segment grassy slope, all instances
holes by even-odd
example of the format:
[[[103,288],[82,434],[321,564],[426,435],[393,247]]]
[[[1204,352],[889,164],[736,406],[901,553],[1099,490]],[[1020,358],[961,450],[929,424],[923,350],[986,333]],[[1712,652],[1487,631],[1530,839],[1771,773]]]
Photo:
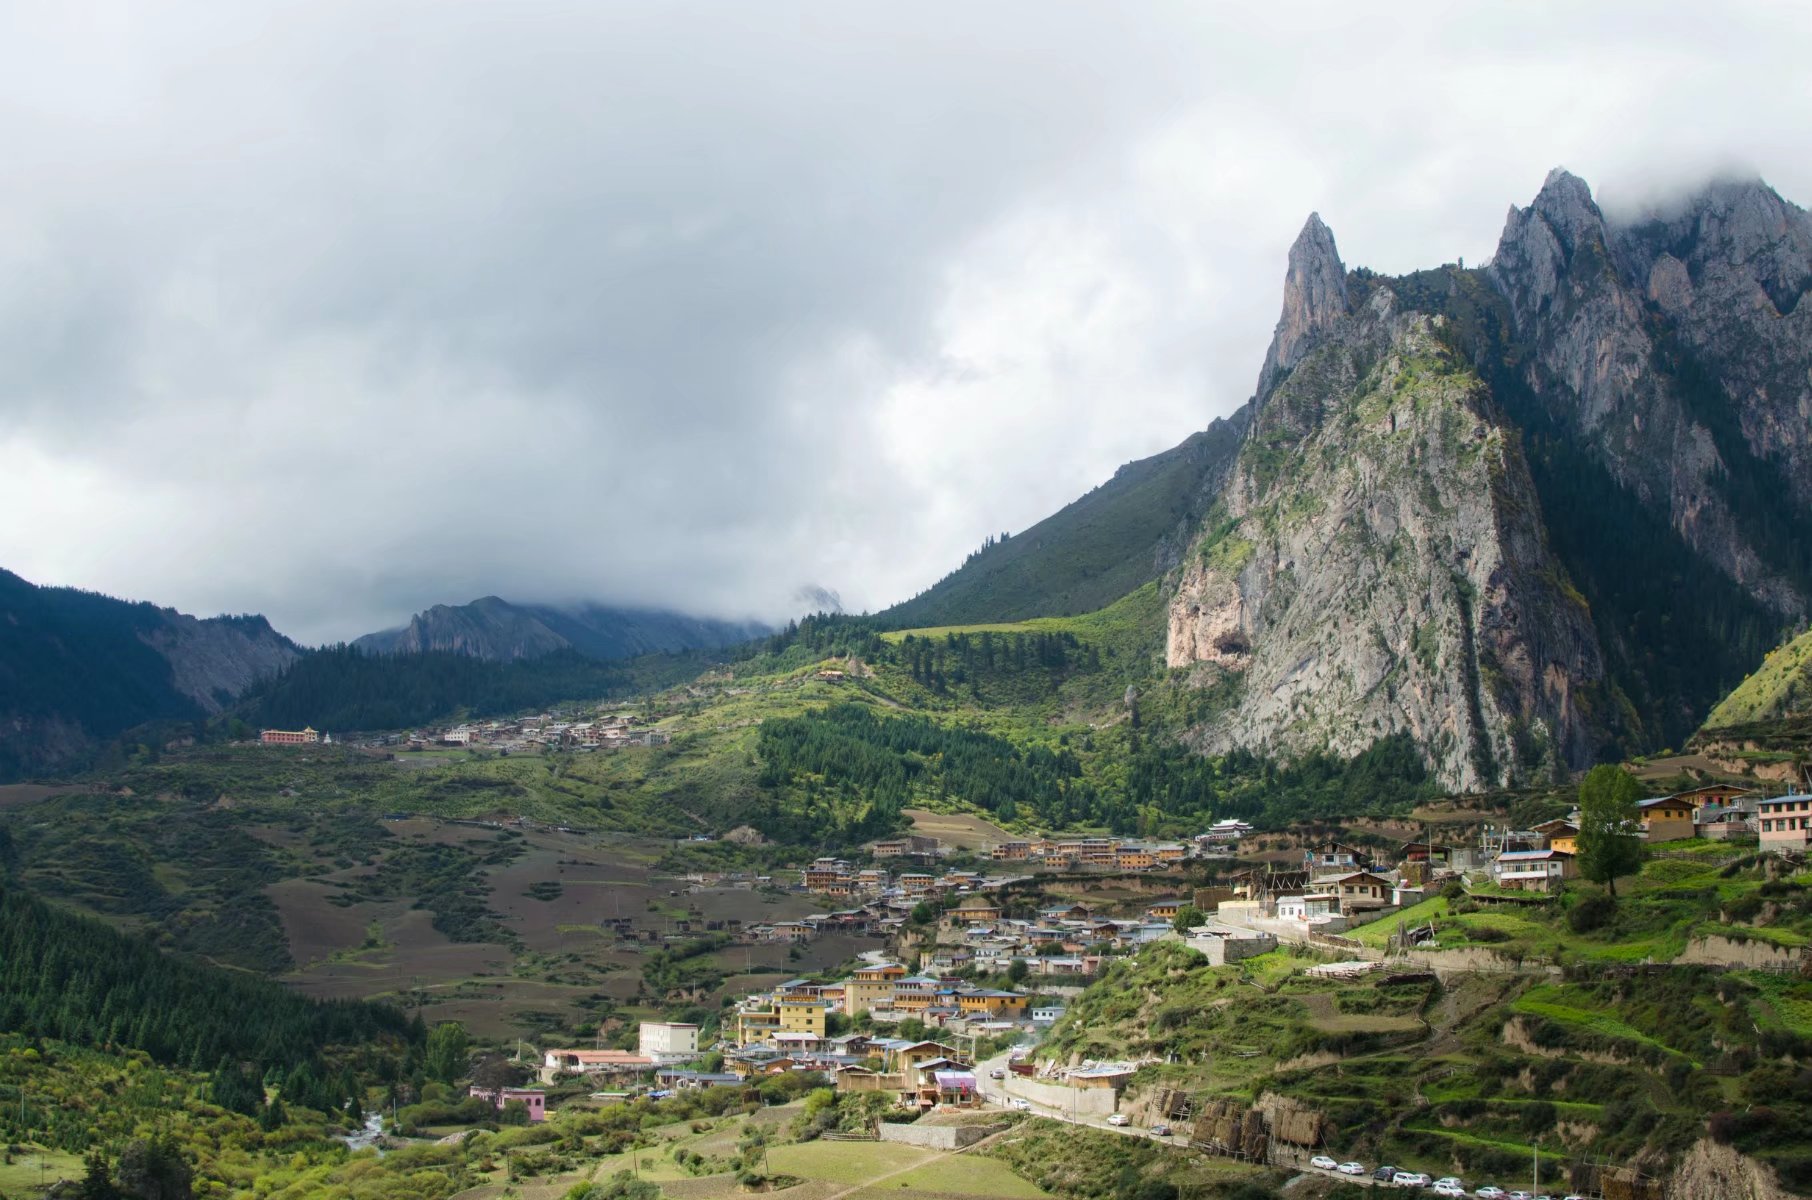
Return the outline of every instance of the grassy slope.
[[[1807,631],[1790,640],[1770,653],[1756,671],[1745,679],[1713,709],[1705,723],[1708,730],[1781,718],[1812,706],[1812,631]]]
[[[1243,421],[1218,421],[1171,450],[1122,467],[1111,480],[1027,530],[985,550],[925,592],[880,614],[884,621],[896,627],[1018,620],[1030,616],[1075,614],[1101,608],[1160,574],[1159,548],[1163,540],[1200,517],[1212,497],[1204,495],[1204,483],[1229,463],[1239,444]]]

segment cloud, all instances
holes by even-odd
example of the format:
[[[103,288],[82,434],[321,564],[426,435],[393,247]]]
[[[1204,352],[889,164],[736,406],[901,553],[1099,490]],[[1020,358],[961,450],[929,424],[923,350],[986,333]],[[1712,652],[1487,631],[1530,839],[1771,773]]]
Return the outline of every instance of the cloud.
[[[426,605],[483,595],[669,604],[700,613],[785,615],[804,585],[836,589],[849,609],[878,608],[930,584],[990,532],[1022,529],[1136,457],[1162,450],[1246,399],[1276,315],[1285,248],[1311,208],[1327,217],[1349,262],[1394,271],[1489,254],[1509,203],[1526,203],[1549,167],[1564,162],[1615,204],[1647,204],[1715,170],[1757,170],[1793,199],[1810,198],[1807,16],[1781,7],[1528,6],[1455,15],[1438,5],[1381,8],[985,5],[424,3],[14,6],[0,24],[0,505],[0,563],[40,581],[80,584],[205,612],[259,610],[305,640],[356,636]]]

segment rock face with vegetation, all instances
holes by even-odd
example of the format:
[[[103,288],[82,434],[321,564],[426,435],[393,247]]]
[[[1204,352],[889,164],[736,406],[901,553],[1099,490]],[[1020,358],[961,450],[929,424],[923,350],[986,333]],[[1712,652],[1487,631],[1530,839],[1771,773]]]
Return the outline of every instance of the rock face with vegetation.
[[[1483,383],[1443,337],[1444,318],[1406,310],[1387,286],[1376,288],[1359,312],[1346,313],[1346,291],[1326,283],[1342,270],[1326,227],[1313,217],[1292,252],[1284,311],[1261,385],[1258,414],[1236,467],[1173,583],[1166,644],[1170,667],[1195,667],[1204,683],[1234,680],[1236,700],[1195,731],[1200,747],[1217,751],[1239,746],[1354,754],[1387,734],[1407,733],[1426,749],[1438,779],[1472,789],[1506,778],[1543,775],[1588,761],[1595,748],[1589,705],[1604,676],[1588,612],[1547,545],[1537,498],[1513,430],[1506,430]]]
[[[197,618],[169,609],[67,588],[40,587],[0,569],[0,779],[64,767],[90,753],[97,743],[150,720],[193,720],[219,713],[255,682],[278,673],[303,653],[259,616]]]
[[[1524,378],[1550,415],[1645,504],[1661,512],[1697,555],[1778,612],[1804,613],[1807,601],[1807,555],[1789,534],[1806,528],[1812,490],[1812,313],[1798,303],[1812,282],[1812,220],[1758,181],[1713,185],[1674,211],[1618,225],[1606,220],[1583,181],[1557,169],[1528,208],[1512,210],[1488,276],[1510,304],[1519,341],[1526,347]]]

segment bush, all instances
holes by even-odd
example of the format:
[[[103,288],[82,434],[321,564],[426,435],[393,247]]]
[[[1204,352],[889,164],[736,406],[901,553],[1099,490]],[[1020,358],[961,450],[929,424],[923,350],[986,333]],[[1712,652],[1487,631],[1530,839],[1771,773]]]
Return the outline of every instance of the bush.
[[[1581,897],[1567,913],[1567,924],[1573,932],[1583,934],[1592,932],[1608,925],[1616,916],[1616,902],[1607,895],[1593,894]]]

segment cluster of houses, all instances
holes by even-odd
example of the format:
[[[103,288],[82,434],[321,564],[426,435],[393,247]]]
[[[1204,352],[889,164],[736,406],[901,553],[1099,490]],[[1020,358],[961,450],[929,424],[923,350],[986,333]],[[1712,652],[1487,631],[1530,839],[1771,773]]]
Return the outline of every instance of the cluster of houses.
[[[1172,922],[1183,903],[1176,901],[1154,905],[1141,917],[1117,918],[1097,914],[1081,903],[1041,909],[1033,919],[1010,918],[991,896],[980,894],[963,897],[940,917],[938,947],[928,952],[924,963],[934,970],[974,970],[993,973],[1005,972],[1015,960],[1025,963],[1028,973],[1037,976],[1093,975],[1107,958],[1129,952],[1172,933]]]
[[[738,1048],[767,1047],[792,1052],[828,1050],[828,1023],[832,1013],[853,1017],[867,1015],[877,1022],[895,1022],[915,1018],[931,1025],[969,1031],[995,1032],[1031,1021],[1028,996],[1018,992],[976,987],[960,980],[910,974],[902,964],[888,962],[867,964],[844,979],[823,984],[794,979],[747,998],[734,1012],[734,1029],[726,1031]]]
[[[1191,857],[1191,847],[1180,843],[1125,842],[1111,837],[1055,838],[999,841],[990,847],[989,854],[995,862],[1014,862],[1055,870],[1146,871],[1179,865]]]
[[[648,727],[638,714],[627,712],[598,713],[590,720],[560,720],[546,713],[510,720],[470,723],[417,732],[398,739],[418,748],[430,745],[481,746],[509,752],[561,749],[585,752],[664,744],[670,738],[666,731]]]

